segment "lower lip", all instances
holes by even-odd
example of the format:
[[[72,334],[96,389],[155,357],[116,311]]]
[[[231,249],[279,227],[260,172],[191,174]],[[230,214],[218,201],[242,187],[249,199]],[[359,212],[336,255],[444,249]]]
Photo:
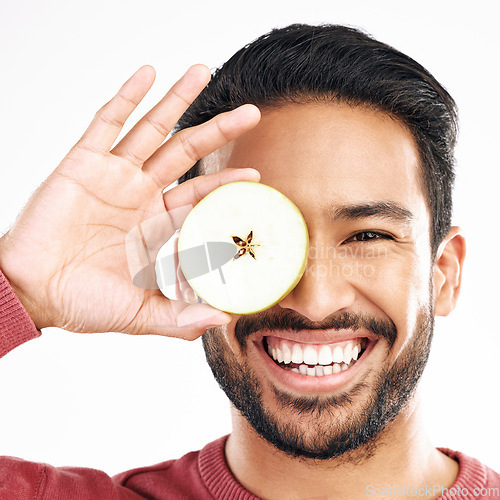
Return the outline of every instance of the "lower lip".
[[[299,374],[282,368],[272,360],[272,359],[265,351],[263,342],[262,340],[254,342],[260,356],[261,356],[265,367],[274,379],[287,388],[300,392],[307,393],[325,393],[334,391],[343,387],[356,378],[357,374],[365,364],[377,341],[369,341],[361,357],[351,367],[344,371],[329,375],[320,376],[318,377]]]

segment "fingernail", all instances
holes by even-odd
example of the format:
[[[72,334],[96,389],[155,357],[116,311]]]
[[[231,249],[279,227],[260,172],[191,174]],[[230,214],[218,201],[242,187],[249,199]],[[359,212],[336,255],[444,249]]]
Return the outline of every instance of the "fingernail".
[[[224,315],[217,318],[215,319],[219,321],[214,321],[214,324],[212,324],[206,328],[211,328],[220,327],[224,326],[230,323],[232,319],[231,316],[227,315]]]
[[[225,118],[226,123],[232,127],[236,127],[241,126],[246,128],[249,124],[254,122],[257,123],[260,118],[260,114],[259,110],[255,106],[246,104],[232,110]]]

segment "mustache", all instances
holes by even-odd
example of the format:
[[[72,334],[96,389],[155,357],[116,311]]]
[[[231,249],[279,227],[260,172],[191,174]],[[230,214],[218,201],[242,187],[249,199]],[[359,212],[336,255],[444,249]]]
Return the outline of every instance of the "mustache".
[[[397,337],[397,328],[392,320],[382,320],[366,315],[350,312],[334,313],[319,322],[313,321],[291,309],[273,309],[251,315],[241,316],[235,324],[235,336],[242,349],[245,350],[247,340],[250,335],[261,330],[286,330],[292,332],[298,332],[302,330],[354,330],[365,329],[377,336],[386,339],[391,349]]]

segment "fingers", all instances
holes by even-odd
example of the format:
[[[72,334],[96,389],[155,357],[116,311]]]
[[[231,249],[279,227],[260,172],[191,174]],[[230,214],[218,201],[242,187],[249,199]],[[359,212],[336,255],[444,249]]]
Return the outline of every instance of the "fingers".
[[[198,176],[185,182],[166,192],[163,196],[166,209],[170,214],[175,227],[180,228],[189,211],[181,211],[181,207],[193,207],[213,190],[227,183],[239,181],[248,181],[259,182],[260,178],[260,173],[256,170],[252,168],[225,168],[219,172],[212,174]]]
[[[240,136],[257,125],[260,119],[260,113],[256,105],[246,104],[229,112],[223,113],[200,125],[180,131],[156,151],[144,165],[143,171],[147,172],[158,185],[163,188],[169,185],[177,179],[200,159]]]
[[[185,75],[174,85],[160,102],[140,120],[112,151],[112,153],[127,159],[138,166],[142,165],[156,150],[160,146],[184,112],[208,83],[211,76],[210,71],[205,65],[195,65],[188,69]]]
[[[87,149],[98,152],[108,152],[118,136],[126,120],[137,106],[152,86],[155,76],[155,70],[150,66],[143,66],[125,83],[114,97],[97,112],[93,120],[85,133],[79,141],[78,145]]]
[[[252,181],[257,182],[261,179],[259,172],[251,168],[228,168],[217,173],[196,177],[170,190],[163,195],[166,211],[144,220],[130,230],[125,236],[125,245],[129,274],[135,286],[145,289],[158,289],[155,271],[155,262],[162,247],[167,257],[166,264],[169,258],[177,254],[175,235],[192,209],[199,201],[216,188],[227,183],[237,181]],[[184,292],[190,293],[185,277],[171,280],[169,267],[165,264],[165,273],[162,290],[167,297],[180,299],[186,302],[197,302],[185,298]],[[171,285],[180,284],[175,293],[171,294]]]

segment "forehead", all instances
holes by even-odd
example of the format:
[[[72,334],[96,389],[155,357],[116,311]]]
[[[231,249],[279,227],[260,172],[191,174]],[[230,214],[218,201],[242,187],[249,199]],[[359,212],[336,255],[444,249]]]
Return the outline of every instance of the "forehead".
[[[396,120],[386,114],[370,109],[334,103],[292,104],[263,111],[261,121],[257,127],[217,152],[205,161],[206,172],[226,167],[253,167],[260,171],[262,182],[277,188],[289,197],[304,211],[314,210],[317,218],[318,211],[334,204],[354,204],[382,201],[394,202],[407,207],[413,212],[427,212],[420,181],[419,155],[413,137],[409,131]]]

